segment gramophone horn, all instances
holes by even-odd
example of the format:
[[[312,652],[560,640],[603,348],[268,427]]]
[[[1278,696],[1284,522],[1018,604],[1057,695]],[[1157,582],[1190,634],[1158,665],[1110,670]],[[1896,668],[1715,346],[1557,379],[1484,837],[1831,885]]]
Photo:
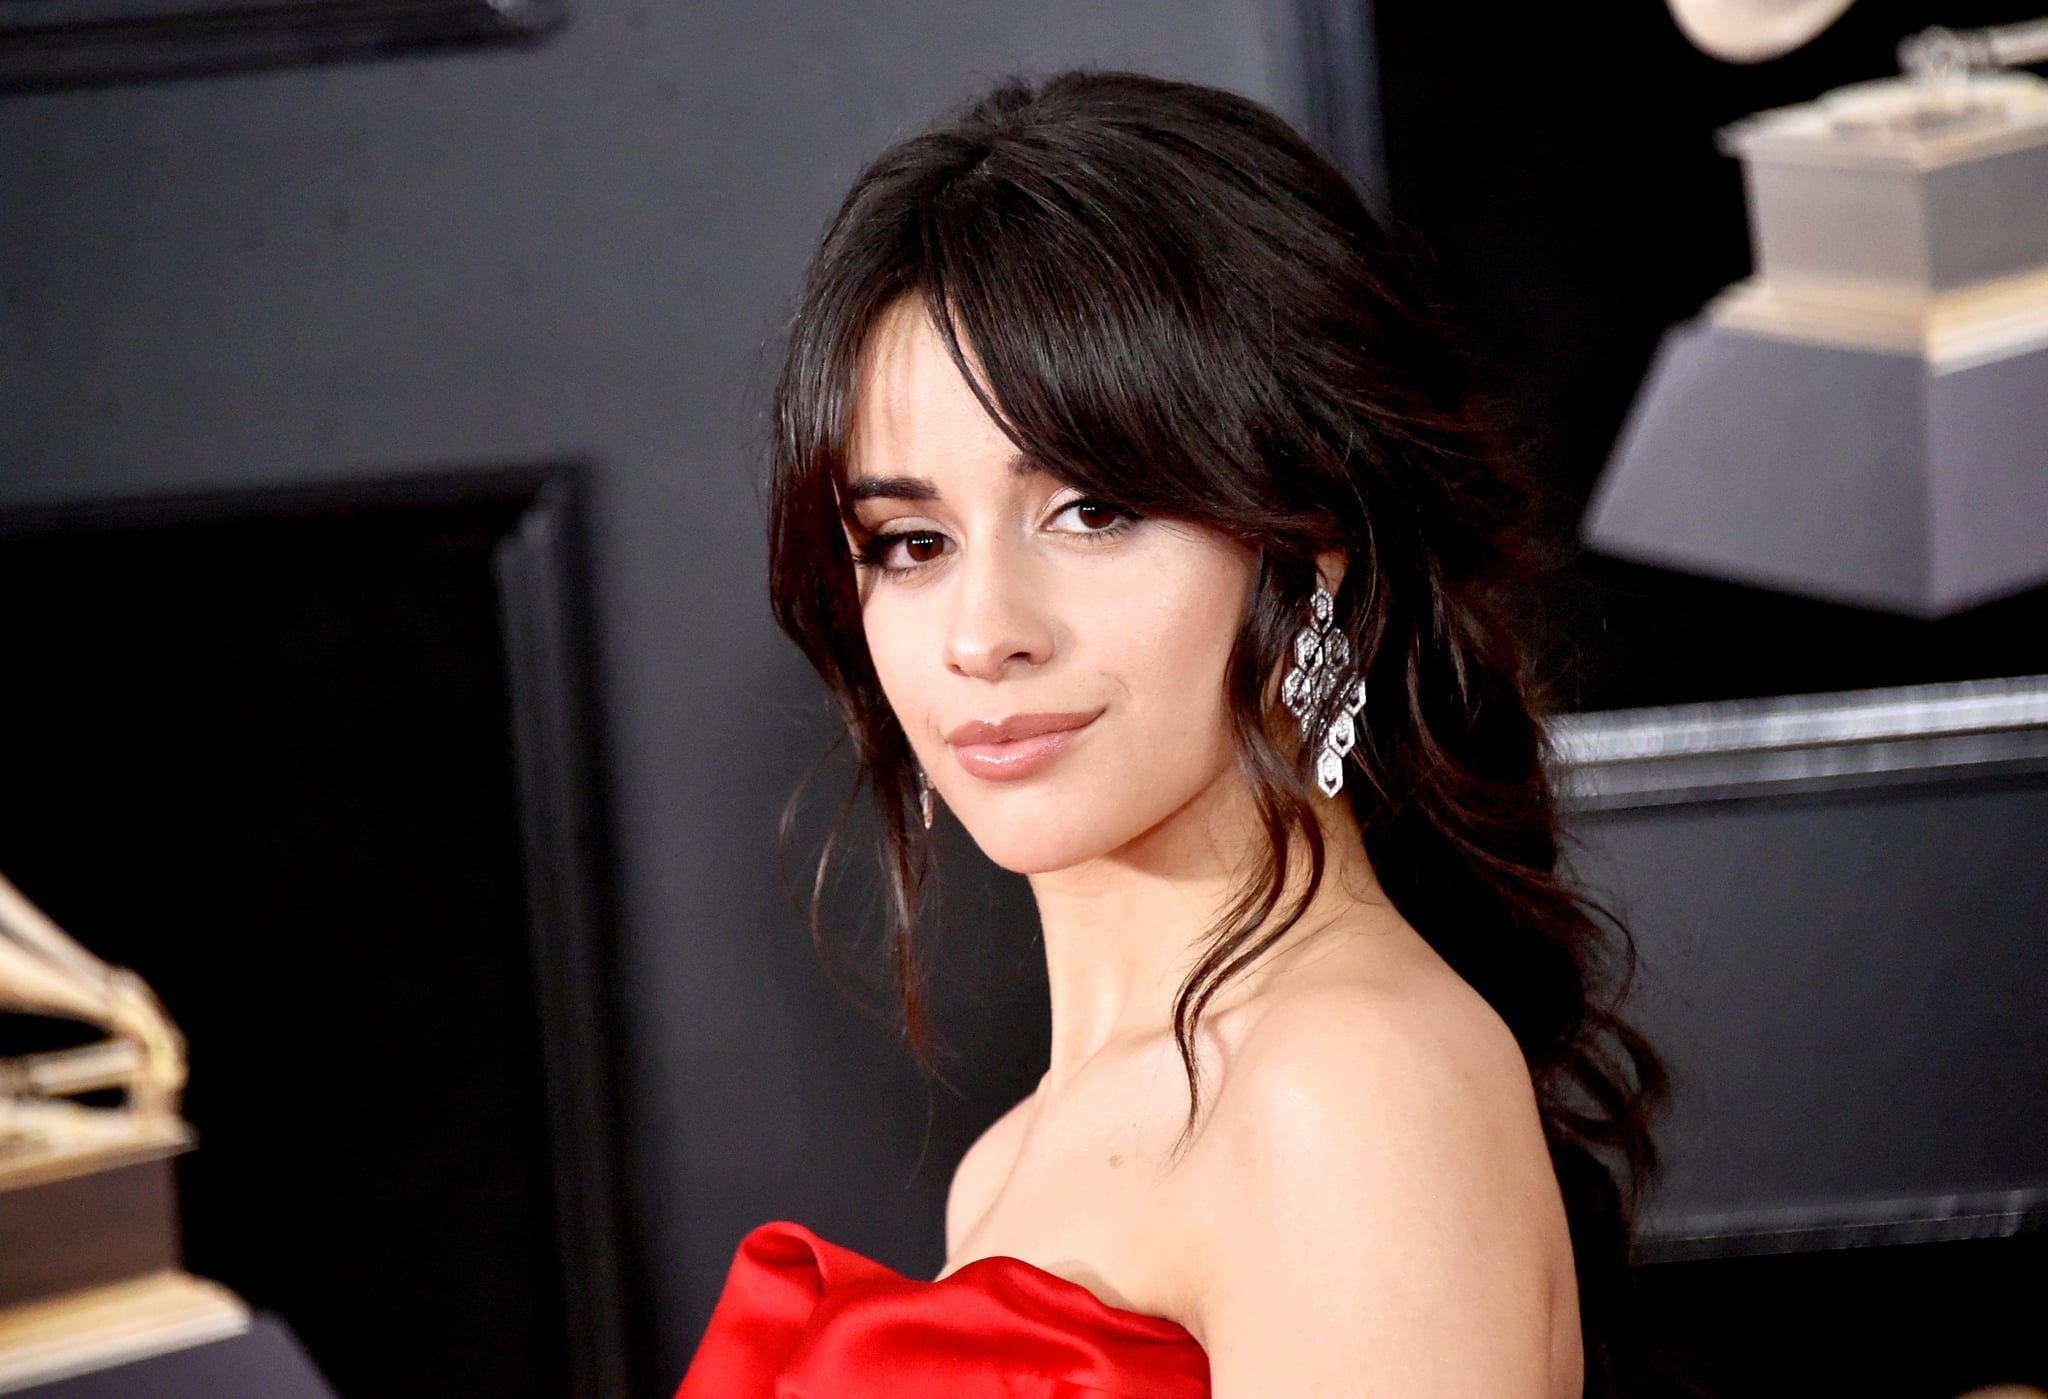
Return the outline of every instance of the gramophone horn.
[[[1822,32],[1849,7],[1853,0],[1666,0],[1679,27],[1693,44],[1710,55],[1732,62],[1747,63],[1771,59],[1794,50]]]

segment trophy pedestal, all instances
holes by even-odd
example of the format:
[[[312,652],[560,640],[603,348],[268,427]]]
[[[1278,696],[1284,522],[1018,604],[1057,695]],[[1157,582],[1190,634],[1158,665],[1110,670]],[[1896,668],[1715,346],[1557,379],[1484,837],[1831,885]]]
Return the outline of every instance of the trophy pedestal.
[[[239,1335],[250,1328],[249,1310],[230,1290],[181,1271],[173,1172],[174,1157],[191,1146],[190,1132],[175,1124],[126,1142],[0,1158],[0,1394]]]

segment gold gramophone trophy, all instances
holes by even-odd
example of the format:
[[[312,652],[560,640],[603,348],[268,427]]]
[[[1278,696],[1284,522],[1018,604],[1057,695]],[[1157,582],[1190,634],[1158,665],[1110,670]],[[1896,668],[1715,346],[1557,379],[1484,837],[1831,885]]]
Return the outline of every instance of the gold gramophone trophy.
[[[104,963],[73,940],[0,876],[0,1012],[62,1018],[99,1026],[108,1037],[73,1048],[0,1059],[0,1393],[238,1334],[250,1327],[249,1308],[230,1291],[182,1270],[173,1159],[196,1143],[178,1108],[186,1075],[185,1042],[147,985],[133,973]],[[117,1106],[92,1106],[75,1099],[112,1090],[123,1095]]]

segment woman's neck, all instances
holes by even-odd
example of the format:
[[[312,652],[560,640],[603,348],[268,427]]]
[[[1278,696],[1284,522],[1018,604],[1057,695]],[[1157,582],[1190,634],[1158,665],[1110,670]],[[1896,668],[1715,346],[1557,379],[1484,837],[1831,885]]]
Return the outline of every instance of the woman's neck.
[[[1057,1088],[1108,1045],[1171,1034],[1175,996],[1225,909],[1243,890],[1243,871],[1259,861],[1267,838],[1241,780],[1234,773],[1130,845],[1083,865],[1031,877],[1047,957],[1052,1023],[1051,1059],[1046,1085]],[[1348,804],[1318,800],[1317,806],[1325,847],[1325,872],[1318,894],[1295,927],[1225,996],[1234,999],[1302,939],[1359,899],[1383,900]],[[1299,839],[1290,861],[1288,906],[1306,884],[1308,847]]]

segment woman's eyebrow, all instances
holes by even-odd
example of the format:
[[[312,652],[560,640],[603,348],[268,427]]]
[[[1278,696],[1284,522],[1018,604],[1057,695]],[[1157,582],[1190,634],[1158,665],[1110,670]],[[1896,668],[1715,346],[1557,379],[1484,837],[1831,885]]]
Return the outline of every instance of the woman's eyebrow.
[[[929,478],[895,477],[860,477],[847,482],[844,491],[847,501],[854,502],[875,499],[891,499],[915,501],[929,501],[939,498],[939,490]]]
[[[845,499],[850,502],[878,499],[929,501],[940,498],[940,491],[930,478],[902,477],[858,477],[848,481],[844,488]],[[1013,477],[1025,477],[1040,473],[1041,469],[1026,453],[1017,452],[1006,461],[1006,472]]]

